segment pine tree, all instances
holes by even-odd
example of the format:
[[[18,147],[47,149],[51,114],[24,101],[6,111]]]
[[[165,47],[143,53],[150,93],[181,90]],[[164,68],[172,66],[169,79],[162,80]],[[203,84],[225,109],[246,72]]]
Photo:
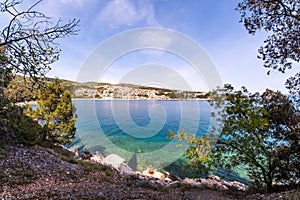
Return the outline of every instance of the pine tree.
[[[76,129],[75,127],[76,117],[74,113],[74,109],[71,98],[71,92],[63,88],[57,79],[52,83],[48,84],[45,88],[41,89],[38,95],[38,107],[34,110],[30,109],[28,113],[33,117],[40,122],[43,128],[41,139],[44,141],[49,141],[55,143],[59,143],[64,144],[72,142],[73,137],[74,139]]]

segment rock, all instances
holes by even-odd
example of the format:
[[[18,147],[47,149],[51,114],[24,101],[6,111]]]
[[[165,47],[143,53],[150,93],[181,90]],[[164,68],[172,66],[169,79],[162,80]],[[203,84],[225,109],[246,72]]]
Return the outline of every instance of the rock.
[[[225,180],[223,184],[231,190],[240,191],[246,191],[248,187],[244,184],[236,181],[231,182],[227,182]]]
[[[220,183],[216,183],[218,184],[214,184],[214,189],[222,191],[222,190],[226,191],[224,190],[229,190],[228,187],[227,187],[224,185]]]
[[[92,154],[87,150],[86,150],[83,152],[82,159],[86,160],[90,160],[90,159],[92,156]]]
[[[73,153],[74,153],[75,157],[79,157],[79,153],[77,148],[70,148],[69,151]]]
[[[177,188],[181,186],[181,181],[174,181],[170,182],[167,186],[167,187],[172,188]]]
[[[121,174],[126,175],[136,175],[136,172],[130,168],[127,164],[123,163],[121,163],[120,168],[119,170]]]
[[[214,176],[213,177],[205,179],[202,179],[202,177],[199,181],[203,188],[211,189],[216,190],[228,190],[228,188],[224,185],[222,183],[222,179],[218,178],[220,177]]]
[[[180,181],[181,183],[182,179],[181,178],[173,174],[171,174],[167,172],[165,173],[165,177],[168,177],[170,180],[175,181]]]
[[[186,178],[181,182],[187,184],[193,187],[200,188],[204,187],[194,179]]]
[[[222,179],[220,177],[213,175],[209,175],[209,177],[208,175],[206,179],[215,180],[213,181],[221,182]]]
[[[105,195],[101,192],[100,192],[96,195],[101,198],[105,198]]]
[[[109,155],[103,159],[103,164],[105,164],[111,166],[117,170],[120,171],[121,165],[124,164],[125,160],[126,159],[124,159],[118,155],[114,154],[111,154]]]
[[[94,155],[89,159],[92,161],[98,163],[102,163],[102,162],[104,158],[104,157],[100,152],[96,151],[95,155]]]

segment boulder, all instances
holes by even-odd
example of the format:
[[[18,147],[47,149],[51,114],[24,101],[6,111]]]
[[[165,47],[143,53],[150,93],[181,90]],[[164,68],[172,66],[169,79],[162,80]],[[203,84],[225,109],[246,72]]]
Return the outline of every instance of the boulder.
[[[201,188],[204,187],[194,179],[186,178],[181,182],[189,185],[192,187]]]
[[[93,155],[87,150],[85,150],[82,155],[82,159],[86,160],[90,160],[90,159]]]
[[[181,186],[181,181],[174,181],[170,182],[167,186],[167,187],[172,188],[177,188]]]
[[[181,183],[182,179],[181,178],[173,174],[167,172],[165,176],[169,178],[170,180],[175,181],[180,181]]]
[[[208,175],[206,179],[212,180],[217,182],[221,182],[223,180],[219,177],[214,175],[209,175],[209,177]]]
[[[246,191],[248,187],[244,184],[236,181],[231,182],[227,182],[225,180],[223,184],[231,190],[240,191]]]
[[[121,167],[121,165],[125,163],[125,159],[124,159],[118,155],[114,154],[111,154],[109,155],[103,159],[102,163],[106,165],[112,166],[114,168],[119,171],[120,171]]]
[[[121,163],[120,168],[119,170],[121,174],[126,175],[136,175],[136,172],[130,168],[127,164],[123,163]]]
[[[92,161],[98,163],[102,163],[102,162],[104,158],[104,157],[100,152],[96,151],[96,153],[89,159]]]
[[[79,154],[78,149],[76,148],[70,148],[69,151],[73,153],[75,157],[80,157]]]

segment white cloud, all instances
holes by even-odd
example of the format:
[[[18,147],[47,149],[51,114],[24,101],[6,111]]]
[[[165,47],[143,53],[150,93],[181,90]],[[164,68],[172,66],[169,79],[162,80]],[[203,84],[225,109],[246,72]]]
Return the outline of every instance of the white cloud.
[[[144,20],[149,26],[159,26],[159,25],[154,16],[154,12],[155,12],[152,4],[146,1],[143,1],[143,4],[135,4],[131,1],[127,0],[113,0],[108,3],[103,10],[101,10],[99,18],[100,22],[109,24],[112,27],[118,27],[123,25],[130,26],[131,26],[139,22]]]
[[[67,4],[75,6],[82,6],[82,5],[87,3],[87,1],[85,0],[61,0],[59,1],[63,4]]]
[[[138,35],[137,40],[136,40],[140,45],[141,46],[156,46],[161,48],[162,49],[167,49],[168,47],[171,43],[173,39],[171,36],[172,35],[162,34],[163,33],[156,31],[158,30],[152,31],[154,30],[148,30]]]

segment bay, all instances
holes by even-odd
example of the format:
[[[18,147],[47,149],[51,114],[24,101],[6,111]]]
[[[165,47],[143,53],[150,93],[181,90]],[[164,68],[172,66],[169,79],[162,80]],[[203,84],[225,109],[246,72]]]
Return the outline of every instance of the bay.
[[[196,134],[198,137],[210,131],[211,127],[215,125],[211,115],[213,111],[208,101],[202,100],[140,100],[73,100],[76,110],[77,117],[76,128],[77,128],[76,137],[70,147],[75,147],[82,151],[86,149],[93,153],[98,151],[105,156],[112,153],[117,154],[124,158],[133,169],[141,171],[151,167],[167,169],[173,173],[183,177],[181,170],[187,161],[182,155],[188,146],[183,145],[183,148],[178,148],[179,141],[176,139],[168,139],[169,131],[180,132],[183,128],[186,133],[192,134]],[[229,180],[238,180],[238,175],[221,171],[220,174]]]

